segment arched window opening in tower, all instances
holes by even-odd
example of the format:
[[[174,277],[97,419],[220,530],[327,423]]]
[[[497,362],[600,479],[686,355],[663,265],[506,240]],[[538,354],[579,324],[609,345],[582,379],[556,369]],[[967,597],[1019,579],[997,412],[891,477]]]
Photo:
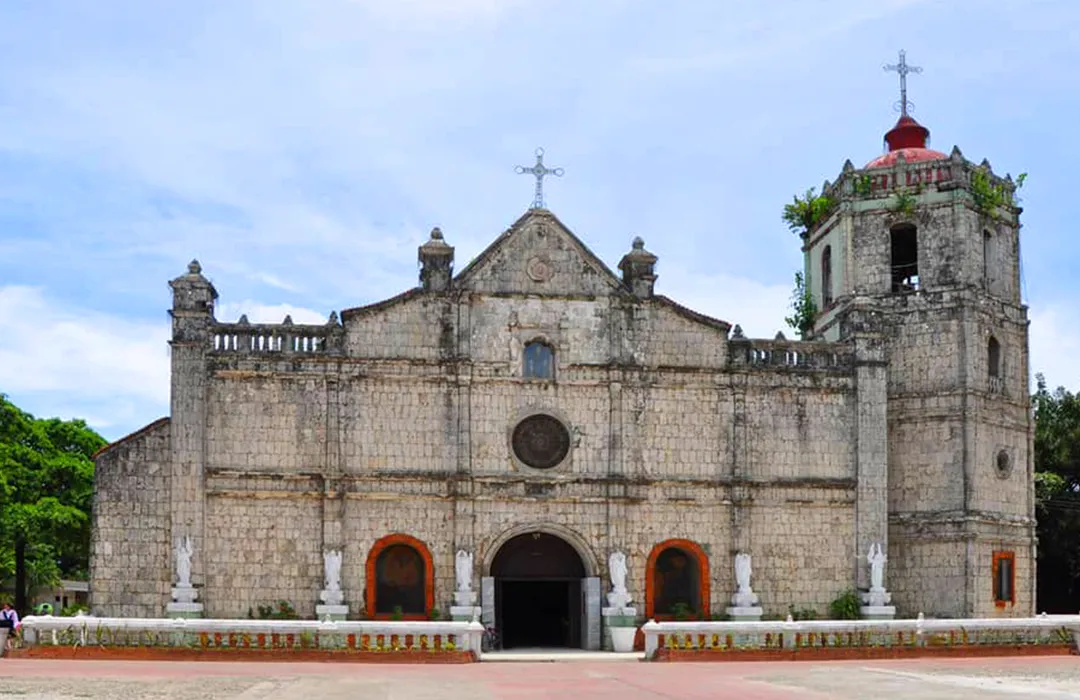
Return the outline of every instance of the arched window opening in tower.
[[[541,341],[534,341],[527,344],[524,351],[524,367],[523,374],[524,378],[545,379],[554,379],[554,353],[552,347]]]
[[[999,342],[992,335],[988,342],[987,350],[988,370],[989,377],[994,378],[1001,378],[1001,351]]]
[[[821,256],[821,279],[823,308],[827,308],[833,302],[832,287],[832,273],[831,246],[826,245]]]
[[[917,231],[915,226],[908,224],[902,224],[894,227],[890,230],[891,268],[891,292],[896,293],[917,291],[920,287],[918,263],[918,254]]]

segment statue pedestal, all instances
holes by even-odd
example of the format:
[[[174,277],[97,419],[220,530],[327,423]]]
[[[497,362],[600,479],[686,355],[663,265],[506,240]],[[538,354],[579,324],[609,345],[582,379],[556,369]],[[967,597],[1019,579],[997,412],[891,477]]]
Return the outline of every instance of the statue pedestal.
[[[166,616],[172,618],[201,618],[203,611],[203,604],[196,602],[199,591],[190,584],[179,584],[171,589],[172,602],[166,605]]]
[[[737,622],[760,621],[763,615],[763,608],[759,606],[730,606],[725,609],[725,613],[729,616],[730,621]]]
[[[482,613],[481,607],[468,605],[463,606],[455,605],[450,607],[451,620],[459,622],[463,621],[467,622],[478,621]]]
[[[731,605],[724,610],[731,620],[736,622],[755,621],[760,621],[763,615],[763,609],[759,604],[759,598],[751,589],[748,588],[738,591],[732,596]]]
[[[467,621],[479,620],[482,613],[482,609],[476,605],[477,593],[473,591],[463,591],[459,590],[454,592],[454,599],[450,609],[451,620],[456,621]]]
[[[179,618],[194,619],[201,618],[203,614],[203,605],[200,603],[188,603],[172,602],[166,605],[166,616],[170,618]]]
[[[604,621],[602,647],[607,650],[623,653],[627,653],[633,651],[634,640],[637,632],[636,617],[636,608],[621,606],[602,607],[601,614]]]
[[[879,589],[872,589],[867,592],[860,593],[860,597],[864,605],[860,609],[860,613],[863,619],[878,620],[886,620],[895,618],[896,611],[895,606],[891,606],[891,595],[883,588]]]
[[[890,605],[888,606],[866,606],[860,607],[860,614],[862,619],[871,620],[890,620],[895,619],[896,608]]]
[[[332,621],[344,621],[347,619],[349,610],[348,606],[343,604],[320,604],[315,607],[316,618],[321,621],[329,620]]]
[[[166,607],[166,616],[170,618],[177,618],[194,619],[201,618],[203,614],[203,604],[194,602],[170,602]]]

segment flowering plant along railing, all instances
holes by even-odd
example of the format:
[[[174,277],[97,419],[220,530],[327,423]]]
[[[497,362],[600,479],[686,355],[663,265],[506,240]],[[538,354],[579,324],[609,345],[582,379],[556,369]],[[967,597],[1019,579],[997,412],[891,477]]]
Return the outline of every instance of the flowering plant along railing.
[[[397,653],[422,652],[472,652],[479,660],[484,629],[480,622],[394,621],[341,621],[122,618],[29,616],[23,620],[21,645],[26,646],[57,646],[140,647],[237,650],[307,650]]]
[[[1006,619],[991,618],[926,620],[921,616],[916,619],[899,620],[735,622],[648,622],[642,628],[645,638],[646,658],[654,658],[662,649],[673,652],[702,651],[721,653],[736,651],[771,652],[807,650],[821,648],[863,648],[922,649],[940,647],[998,647],[1072,645],[1079,649],[1077,639],[1080,628],[1080,615]]]

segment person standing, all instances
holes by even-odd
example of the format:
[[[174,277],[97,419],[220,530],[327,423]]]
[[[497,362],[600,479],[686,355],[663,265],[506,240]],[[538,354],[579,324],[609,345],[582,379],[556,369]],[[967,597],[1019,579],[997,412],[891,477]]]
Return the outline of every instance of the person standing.
[[[4,602],[0,608],[0,629],[7,628],[7,633],[5,645],[5,649],[10,650],[13,638],[20,625],[18,614],[8,602]]]

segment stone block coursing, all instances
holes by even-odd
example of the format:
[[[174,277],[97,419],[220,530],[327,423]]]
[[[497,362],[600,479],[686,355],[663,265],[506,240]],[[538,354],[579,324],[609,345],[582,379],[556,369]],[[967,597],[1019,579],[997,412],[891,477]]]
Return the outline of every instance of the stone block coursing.
[[[376,305],[344,311],[324,326],[251,326],[218,323],[212,316],[213,290],[197,270],[173,282],[210,306],[176,302],[174,337],[185,341],[174,354],[174,423],[157,424],[99,456],[92,572],[93,605],[101,614],[156,615],[165,608],[173,573],[169,543],[190,531],[198,542],[194,576],[209,615],[240,618],[257,605],[286,600],[311,617],[322,582],[322,550],[343,549],[342,585],[352,617],[364,615],[369,555],[376,540],[400,532],[423,542],[433,558],[435,608],[448,609],[454,588],[454,551],[464,547],[475,554],[474,590],[509,536],[539,531],[560,535],[576,549],[589,576],[607,577],[607,556],[616,549],[627,553],[629,593],[645,613],[646,563],[656,544],[671,539],[691,540],[708,558],[710,613],[721,613],[734,591],[733,557],[740,550],[754,555],[754,586],[769,616],[810,607],[822,615],[836,595],[861,584],[866,542],[888,540],[888,582],[901,613],[977,614],[987,609],[988,563],[1001,547],[1016,547],[1017,614],[1031,605],[1028,423],[1017,410],[1020,388],[1009,374],[1006,391],[991,395],[976,360],[949,350],[993,328],[1013,366],[1027,368],[1021,317],[969,311],[962,298],[879,300],[856,311],[868,320],[842,342],[758,341],[729,335],[730,327],[649,293],[651,282],[619,280],[549,213],[534,210],[441,291],[416,289]],[[569,456],[551,470],[533,469],[515,457],[510,436],[518,421],[537,412],[552,415],[566,427]],[[524,346],[539,340],[554,350],[554,377],[524,378]],[[1006,478],[991,467],[1003,449],[1014,462]],[[839,312],[838,326],[854,326],[852,312]]]

